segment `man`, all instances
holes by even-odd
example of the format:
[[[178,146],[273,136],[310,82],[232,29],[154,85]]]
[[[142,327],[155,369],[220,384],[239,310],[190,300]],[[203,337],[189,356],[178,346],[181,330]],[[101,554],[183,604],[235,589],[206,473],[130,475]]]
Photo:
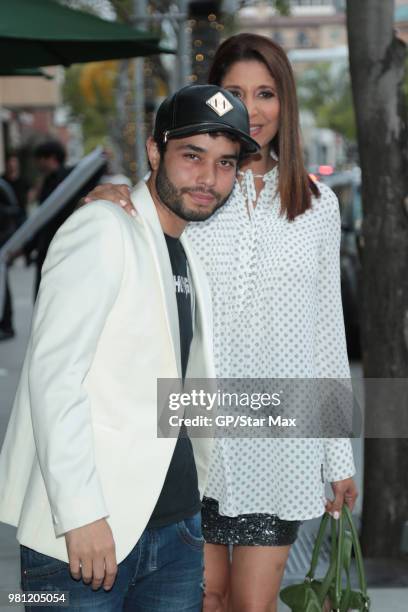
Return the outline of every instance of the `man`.
[[[58,140],[48,140],[36,146],[33,153],[37,168],[41,176],[41,181],[37,197],[39,203],[42,204],[47,198],[68,175],[72,168],[65,166],[66,154],[64,147]],[[34,298],[37,294],[41,278],[41,271],[47,252],[49,246],[56,232],[74,210],[75,204],[71,202],[69,206],[64,207],[60,212],[43,227],[42,227],[26,245],[24,250],[28,261],[34,261],[36,269],[34,288]]]
[[[34,292],[36,298],[41,278],[41,270],[50,244],[55,234],[59,228],[73,212],[76,208],[78,199],[96,185],[105,170],[101,169],[98,173],[89,180],[74,197],[67,201],[60,211],[42,227],[28,244],[25,249],[27,256],[35,250],[36,254],[35,261],[36,273]],[[64,147],[58,140],[49,140],[37,146],[34,151],[34,156],[38,168],[43,178],[38,197],[40,204],[44,203],[53,192],[66,178],[73,168],[65,165],[66,155]]]
[[[26,208],[28,188],[28,183],[21,177],[20,170],[20,164],[18,156],[14,152],[10,152],[7,156],[5,166],[5,172],[0,178],[0,248],[14,232],[24,221],[26,217]],[[15,336],[13,321],[13,315],[12,298],[9,285],[8,278],[6,278],[6,288],[4,305],[0,305],[0,341],[11,339]]]
[[[26,218],[26,212],[29,189],[30,189],[29,183],[22,177],[19,157],[16,152],[9,152],[6,158],[5,167],[5,171],[2,177],[10,186],[14,192],[18,205],[20,208],[20,213],[17,219],[17,224],[18,226],[22,224]]]
[[[21,212],[15,192],[3,175],[0,179],[0,247],[9,239],[17,228],[19,216]],[[15,335],[13,323],[13,314],[12,299],[8,279],[8,272],[6,278],[6,289],[4,303],[0,303],[0,341],[12,339]]]
[[[110,612],[137,610],[160,612],[200,611],[202,601],[202,538],[199,512],[211,448],[208,439],[157,439],[156,378],[214,378],[212,352],[209,290],[198,263],[182,233],[188,221],[206,220],[225,202],[233,188],[239,156],[258,149],[250,137],[247,110],[237,98],[213,85],[186,87],[160,105],[153,137],[148,139],[147,150],[152,172],[147,184],[141,181],[133,192],[134,218],[104,200],[81,208],[66,221],[52,242],[43,269],[32,333],[15,402],[0,461],[0,520],[18,526],[17,538],[22,546],[22,582],[24,590],[69,590],[72,611],[81,603],[86,609]]]

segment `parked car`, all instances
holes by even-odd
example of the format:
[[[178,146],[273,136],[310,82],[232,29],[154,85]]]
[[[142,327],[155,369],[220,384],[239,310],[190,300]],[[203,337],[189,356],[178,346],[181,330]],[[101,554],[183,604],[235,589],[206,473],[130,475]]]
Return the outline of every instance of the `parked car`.
[[[360,252],[362,215],[361,192],[361,173],[359,167],[351,170],[336,172],[328,176],[322,176],[318,178],[330,187],[336,194],[339,199],[342,229],[341,234],[341,286],[348,352],[350,358],[357,358],[361,357],[360,340],[360,307],[361,267]]]

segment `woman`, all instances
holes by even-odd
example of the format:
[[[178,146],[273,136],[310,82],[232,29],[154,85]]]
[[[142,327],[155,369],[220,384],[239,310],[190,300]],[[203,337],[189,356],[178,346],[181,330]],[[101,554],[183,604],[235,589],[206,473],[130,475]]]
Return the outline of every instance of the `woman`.
[[[338,204],[333,193],[324,185],[315,185],[309,179],[302,160],[295,86],[291,67],[283,50],[269,39],[258,35],[241,34],[225,40],[215,55],[208,81],[222,86],[241,98],[248,108],[252,136],[261,147],[260,153],[246,160],[240,169],[237,183],[227,203],[208,221],[191,225],[187,232],[207,272],[212,290],[214,317],[214,342],[217,377],[225,378],[349,378],[340,293],[339,254],[340,226]],[[325,508],[336,516],[344,502],[353,507],[357,494],[352,476],[355,471],[350,442],[346,439],[293,438],[289,439],[228,439],[215,439],[208,485],[203,506],[203,530],[206,541],[205,554],[206,585],[204,603],[204,612],[274,612],[287,557],[302,521],[322,515]],[[330,503],[324,499],[324,480],[332,483],[335,499]]]
[[[218,84],[241,98],[248,108],[252,135],[261,147],[261,152],[242,165],[236,186],[227,204],[207,222],[189,227],[188,232],[206,268],[212,288],[214,313],[214,339],[217,375],[221,378],[348,378],[349,374],[342,315],[339,268],[339,243],[340,227],[338,205],[334,195],[324,184],[318,187],[309,180],[302,160],[295,86],[291,68],[283,49],[268,39],[257,35],[241,34],[228,39],[217,50],[209,76],[210,83]],[[322,473],[326,480],[335,482],[336,504],[328,504],[328,510],[339,512],[346,491],[350,507],[357,496],[351,477],[355,470],[349,441],[344,439],[294,439],[216,439],[203,511],[203,531],[207,543],[205,552],[206,586],[205,611],[226,610],[228,603],[232,612],[275,611],[284,567],[301,521],[321,515],[325,509]],[[227,544],[233,544],[231,564]]]

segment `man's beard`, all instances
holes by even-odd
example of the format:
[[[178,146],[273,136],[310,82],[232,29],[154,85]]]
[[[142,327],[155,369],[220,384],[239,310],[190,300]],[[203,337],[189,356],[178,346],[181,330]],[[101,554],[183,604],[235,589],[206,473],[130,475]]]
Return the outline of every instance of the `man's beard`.
[[[168,178],[163,161],[160,162],[155,182],[157,192],[163,204],[179,217],[186,221],[191,222],[204,221],[213,215],[227,200],[229,196],[222,198],[220,194],[211,189],[203,189],[195,187],[185,187],[178,189],[175,186]],[[183,198],[183,194],[189,192],[195,192],[209,194],[215,198],[216,202],[215,206],[210,210],[205,210],[199,211],[189,210],[184,203]]]

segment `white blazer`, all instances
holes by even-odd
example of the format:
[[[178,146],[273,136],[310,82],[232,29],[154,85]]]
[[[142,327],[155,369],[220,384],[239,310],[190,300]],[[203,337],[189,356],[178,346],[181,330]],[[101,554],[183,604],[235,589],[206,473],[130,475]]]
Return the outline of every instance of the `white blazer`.
[[[113,532],[118,563],[124,559],[140,538],[158,499],[177,439],[157,439],[157,378],[178,378],[181,372],[178,313],[171,266],[164,235],[146,183],[140,182],[133,192],[132,201],[139,215],[133,219],[117,206],[105,201],[98,201],[75,212],[60,229],[52,242],[43,268],[41,286],[35,309],[30,340],[6,436],[0,457],[0,520],[18,527],[17,538],[21,544],[61,560],[68,561],[64,533],[106,516]],[[210,292],[203,272],[186,239],[181,239],[187,256],[195,293],[195,321],[187,373],[190,378],[214,378]],[[206,439],[192,439],[201,496],[204,490],[212,442]]]

